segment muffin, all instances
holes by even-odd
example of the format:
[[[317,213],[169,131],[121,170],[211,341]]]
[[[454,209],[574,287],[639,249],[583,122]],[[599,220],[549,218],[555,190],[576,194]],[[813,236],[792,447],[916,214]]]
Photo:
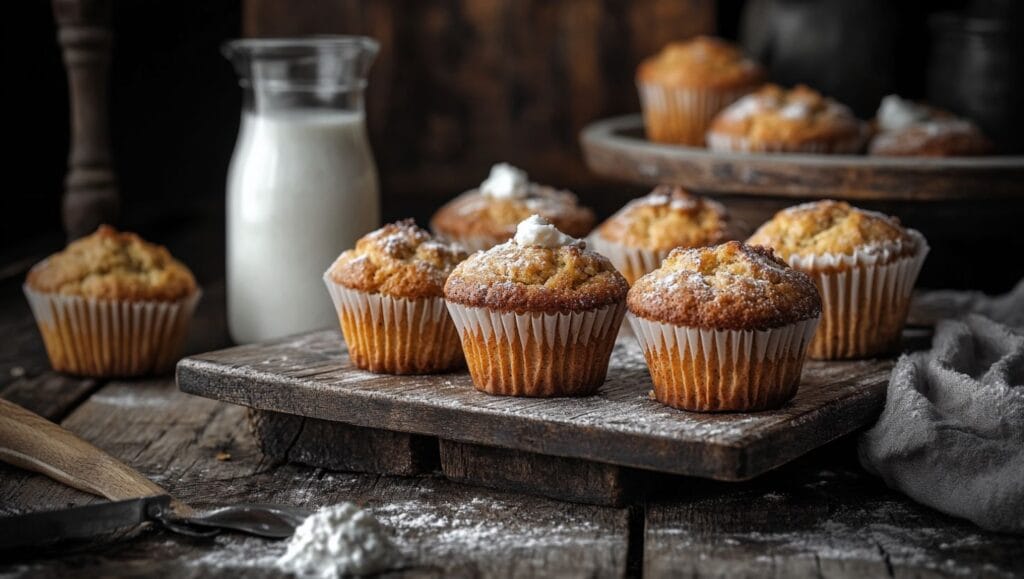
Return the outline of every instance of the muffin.
[[[638,68],[636,78],[647,135],[651,141],[699,146],[704,144],[705,134],[711,121],[718,112],[739,98],[757,88],[765,76],[762,67],[743,55],[737,47],[721,39],[701,36],[690,40],[670,43],[657,54],[644,60]]]
[[[708,149],[722,152],[795,152],[818,153],[856,153],[862,148],[867,134],[867,127],[853,115],[849,108],[803,85],[788,90],[769,83],[757,91],[740,99],[717,115],[711,124],[707,137]]]
[[[821,300],[810,277],[787,266],[767,249],[731,241],[717,246],[673,250],[660,268],[640,278],[630,290],[627,298],[629,323],[643,351],[652,377],[654,397],[664,404],[679,409],[704,412],[727,411],[752,411],[779,407],[796,394],[807,349],[821,313]]]
[[[821,325],[810,346],[810,357],[820,359],[862,358],[889,352],[897,348],[906,318],[912,290],[929,248],[923,236],[917,231],[902,227],[897,219],[878,213],[855,208],[844,202],[827,200],[792,207],[778,213],[747,240],[748,244],[770,247],[793,267],[809,274],[821,292],[824,308]]]
[[[409,219],[387,225],[359,239],[354,248],[341,254],[324,275],[324,280],[335,306],[351,360],[359,368],[377,373],[396,374],[417,374],[442,372],[461,367],[464,363],[455,327],[447,313],[443,297],[444,284],[456,265],[468,256],[461,246],[436,239]]]
[[[520,224],[513,239],[484,252],[478,252],[457,267],[447,281],[444,292],[448,307],[458,329],[469,370],[476,388],[489,394],[540,397],[589,395],[604,382],[611,352],[624,314],[628,284],[605,257],[587,250],[584,242],[564,234],[541,217],[534,215]]]
[[[55,370],[77,375],[97,377],[129,377],[169,371],[177,361],[200,292],[192,273],[163,247],[146,242],[134,233],[120,232],[104,224],[94,233],[71,243],[62,251],[48,257],[30,270],[23,288],[40,330],[49,359]]]
[[[974,123],[937,108],[903,99],[894,94],[883,98],[875,120],[876,135],[871,141],[868,152],[872,155],[885,156],[919,156],[938,157],[983,155],[992,152],[993,146]]]
[[[516,225],[533,214],[539,215],[567,234],[577,237],[586,236],[594,226],[595,216],[591,210],[580,205],[576,196],[569,192],[530,182],[525,172],[508,164],[502,163],[493,166],[487,179],[477,188],[463,193],[440,208],[432,217],[431,228],[436,234],[459,243],[470,251],[485,250],[508,240],[516,233]]]
[[[594,250],[609,258],[630,284],[643,275],[657,268],[671,250],[677,247],[694,247],[718,244],[728,237],[728,217],[725,208],[717,202],[690,194],[683,187],[660,185],[647,195],[631,201],[597,228],[590,238]]]

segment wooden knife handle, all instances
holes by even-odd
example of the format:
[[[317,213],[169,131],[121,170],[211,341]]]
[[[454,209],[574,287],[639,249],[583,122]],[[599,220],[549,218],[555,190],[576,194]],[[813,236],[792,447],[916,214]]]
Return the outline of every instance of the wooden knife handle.
[[[0,399],[0,460],[25,469],[41,473],[74,488],[114,500],[121,500],[168,494],[165,490],[132,468],[58,425],[6,400]]]

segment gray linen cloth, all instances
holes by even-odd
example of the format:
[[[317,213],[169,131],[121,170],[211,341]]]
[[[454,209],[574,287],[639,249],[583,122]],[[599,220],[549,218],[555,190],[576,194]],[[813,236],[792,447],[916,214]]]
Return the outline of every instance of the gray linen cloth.
[[[882,477],[889,486],[902,492],[916,501],[955,516],[966,518],[986,529],[1024,533],[1024,332],[973,313],[959,320],[945,320],[937,323],[932,350],[901,356],[891,376],[885,407],[876,425],[862,436],[859,447],[860,462],[866,469]]]

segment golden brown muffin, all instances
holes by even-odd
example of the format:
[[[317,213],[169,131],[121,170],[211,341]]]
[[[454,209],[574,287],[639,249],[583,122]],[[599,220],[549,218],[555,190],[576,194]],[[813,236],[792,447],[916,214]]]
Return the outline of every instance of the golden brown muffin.
[[[713,87],[720,88],[737,88],[760,82],[764,76],[764,71],[756,62],[746,57],[738,47],[722,39],[706,36],[699,36],[689,40],[672,42],[668,44],[658,53],[644,60],[637,69],[637,82],[653,82],[661,85]]]
[[[342,253],[327,272],[331,280],[348,288],[371,293],[379,293],[400,298],[412,299],[443,296],[444,284],[455,266],[467,258],[468,254],[461,246],[436,239],[427,231],[416,226],[412,218],[383,226],[358,240],[355,248]]]
[[[681,326],[721,330],[764,330],[818,317],[821,311],[821,302],[816,288],[808,276],[791,268],[775,256],[770,249],[747,246],[735,240],[713,247],[681,249],[674,250],[659,269],[640,278],[630,290],[627,302],[630,312],[643,318]]]
[[[104,225],[91,235],[73,242],[64,250],[49,257],[29,271],[24,290],[40,330],[53,368],[58,371],[94,377],[124,377],[163,372],[173,367],[185,339],[191,317],[200,294],[192,273],[163,247],[146,242],[133,233],[123,233]]]
[[[727,234],[728,214],[720,203],[690,194],[680,186],[660,185],[647,195],[630,202],[598,227],[596,235],[603,239],[626,246],[658,250],[669,250],[679,247],[692,247],[716,244],[724,240]]]
[[[498,164],[493,167],[489,177],[478,188],[463,193],[440,208],[432,217],[431,228],[437,234],[460,243],[471,251],[487,249],[506,241],[515,234],[517,224],[534,214],[539,215],[552,223],[560,230],[577,237],[586,236],[596,223],[594,213],[588,208],[580,205],[575,194],[530,182],[525,172],[505,164]]]
[[[702,145],[707,127],[715,114],[740,97],[757,87],[764,79],[764,71],[758,64],[743,55],[737,47],[721,39],[701,36],[687,41],[669,43],[659,53],[643,61],[637,71],[636,80],[640,95],[647,135],[652,141],[693,145]]]
[[[804,152],[821,153],[854,153],[862,148],[867,132],[866,126],[853,115],[849,108],[803,85],[788,90],[769,83],[757,91],[740,99],[717,115],[711,124],[707,137],[709,149],[717,151]]]
[[[351,359],[357,367],[377,373],[400,374],[416,374],[446,371],[462,366],[463,359],[455,327],[447,312],[442,296],[445,282],[457,264],[468,256],[461,246],[440,241],[410,219],[386,225],[358,240],[355,248],[342,253],[323,277],[334,302]]]
[[[642,275],[658,267],[671,250],[677,247],[693,247],[716,244],[728,237],[728,214],[722,205],[714,201],[690,194],[678,186],[661,185],[645,196],[630,202],[598,227],[591,239],[595,251],[608,257],[631,284]]]
[[[780,212],[756,231],[747,243],[771,247],[792,266],[810,275],[822,294],[824,309],[821,325],[810,347],[810,357],[821,359],[837,359],[865,357],[892,351],[898,346],[909,306],[912,289],[928,251],[928,245],[920,233],[902,227],[896,218],[852,207],[845,202],[821,201],[790,208]]]
[[[628,284],[605,257],[585,249],[585,243],[562,233],[539,216],[533,216],[520,224],[513,239],[487,251],[477,253],[458,266],[449,278],[445,288],[445,297],[453,317],[459,327],[466,359],[476,388],[492,394],[531,396],[563,396],[589,394],[603,383],[611,351],[622,317]]]
[[[731,241],[719,246],[673,250],[660,268],[640,278],[629,291],[627,300],[633,332],[642,347],[651,373],[655,398],[666,405],[690,411],[747,411],[778,407],[795,395],[807,349],[822,308],[817,289],[808,276],[787,266],[767,249]]]
[[[120,232],[110,226],[102,225],[96,232],[73,242],[64,250],[51,256],[30,271],[26,283],[32,290],[95,299],[135,301],[174,301],[196,293],[197,285],[189,269],[172,257],[165,247],[147,242],[134,233]]]
[[[789,261],[792,256],[812,256],[826,254],[838,254],[851,255],[858,251],[872,252],[885,248],[893,248],[885,255],[891,260],[916,254],[918,240],[902,227],[898,219],[883,214],[854,207],[845,202],[830,200],[824,200],[791,207],[779,212],[769,221],[764,224],[747,240],[748,244],[770,247],[783,259]]]
[[[924,104],[902,99],[896,95],[888,95],[883,99],[875,119],[876,135],[871,142],[868,153],[872,155],[887,156],[921,156],[936,157],[984,155],[993,152],[992,144],[974,123],[957,117],[950,112]]]

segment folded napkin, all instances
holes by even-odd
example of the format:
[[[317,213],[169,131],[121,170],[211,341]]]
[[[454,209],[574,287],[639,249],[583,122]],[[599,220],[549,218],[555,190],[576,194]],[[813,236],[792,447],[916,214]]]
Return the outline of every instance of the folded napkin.
[[[1024,333],[974,313],[959,320],[944,320],[937,324],[932,350],[902,356],[892,372],[885,407],[876,425],[862,436],[859,447],[860,463],[868,470],[882,477],[888,485],[917,501],[949,514],[965,518],[986,529],[1024,533]]]
[[[914,296],[908,321],[910,325],[932,326],[942,319],[956,318],[968,313],[977,313],[1004,324],[1024,330],[1024,278],[1022,278],[1010,292],[999,296],[990,296],[978,291],[969,291],[947,290],[918,292]]]

